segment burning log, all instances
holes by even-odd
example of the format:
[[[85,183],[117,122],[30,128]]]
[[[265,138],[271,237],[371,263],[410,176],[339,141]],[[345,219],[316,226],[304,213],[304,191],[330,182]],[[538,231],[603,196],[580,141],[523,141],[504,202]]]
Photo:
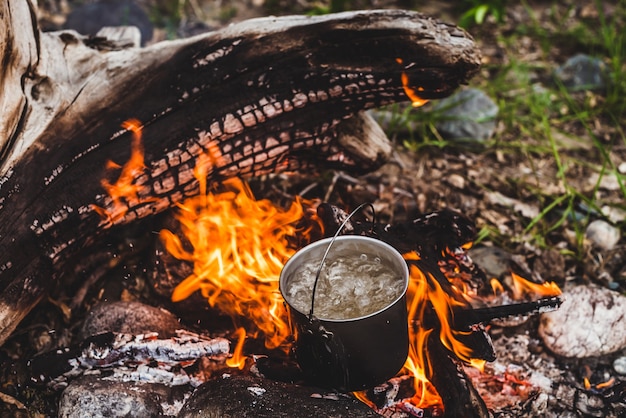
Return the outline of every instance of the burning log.
[[[160,43],[144,49],[122,49],[99,38],[84,38],[73,32],[42,33],[37,29],[35,1],[0,1],[0,54],[5,57],[0,82],[3,107],[0,126],[0,345],[61,275],[65,263],[82,248],[91,245],[104,231],[165,210],[200,190],[193,169],[201,169],[212,184],[230,176],[250,176],[283,170],[303,170],[320,166],[362,170],[372,169],[384,160],[388,144],[344,142],[353,136],[338,133],[339,123],[362,110],[409,99],[415,102],[446,96],[476,73],[481,59],[472,40],[464,31],[414,12],[392,10],[345,13],[320,17],[291,17],[254,20],[188,40]],[[137,142],[130,139],[144,133],[143,155],[128,172],[119,173],[116,165],[140,154]],[[129,181],[118,194],[110,194],[116,175]],[[119,126],[130,117],[142,121]]]
[[[491,416],[483,400],[478,393],[467,376],[458,360],[442,345],[440,340],[436,338],[430,338],[428,342],[429,357],[432,359],[432,368],[437,371],[433,374],[432,381],[435,387],[442,388],[439,392],[445,406],[445,417],[449,417],[486,418]]]

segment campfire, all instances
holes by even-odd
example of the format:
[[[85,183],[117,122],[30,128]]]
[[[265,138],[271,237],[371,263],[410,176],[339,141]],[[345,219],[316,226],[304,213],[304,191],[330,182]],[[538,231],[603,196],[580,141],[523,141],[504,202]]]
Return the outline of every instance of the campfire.
[[[321,237],[335,234],[341,223],[350,234],[369,235],[389,242],[402,252],[411,272],[407,294],[408,326],[410,336],[409,355],[394,381],[400,388],[395,398],[381,397],[382,387],[356,392],[354,396],[383,415],[401,410],[414,416],[451,416],[476,407],[472,393],[450,393],[450,375],[440,376],[442,370],[458,370],[461,363],[482,371],[486,362],[496,359],[484,324],[491,320],[555,309],[560,305],[560,290],[555,283],[533,283],[512,272],[510,282],[506,284],[494,279],[488,280],[467,254],[473,243],[473,227],[470,221],[452,211],[435,212],[401,225],[380,225],[362,219],[349,223],[348,214],[338,208],[322,202],[295,197],[284,207],[265,199],[256,199],[248,185],[236,177],[214,185],[207,184],[207,173],[220,158],[216,151],[202,155],[194,172],[201,193],[178,204],[175,212],[176,232],[165,228],[158,233],[165,252],[175,259],[192,266],[192,273],[177,284],[171,296],[172,302],[179,302],[199,291],[213,309],[231,317],[235,328],[232,334],[237,340],[234,351],[226,363],[230,367],[242,369],[246,368],[246,356],[257,354],[246,352],[245,341],[262,339],[269,355],[289,356],[293,341],[293,331],[278,284],[279,275],[286,261],[302,247]],[[133,132],[131,159],[123,166],[111,163],[110,167],[121,172],[115,184],[102,182],[114,201],[138,199],[133,183],[142,170],[141,127],[138,121],[129,121],[123,125]],[[124,213],[100,211],[104,222],[112,222]],[[464,386],[471,385],[466,373],[455,377],[465,379]]]

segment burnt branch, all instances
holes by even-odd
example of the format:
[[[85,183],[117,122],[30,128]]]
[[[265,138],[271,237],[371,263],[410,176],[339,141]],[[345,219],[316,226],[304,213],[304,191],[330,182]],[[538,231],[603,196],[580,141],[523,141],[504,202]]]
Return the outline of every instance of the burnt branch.
[[[181,329],[174,337],[167,339],[159,339],[157,334],[136,335],[108,332],[89,337],[77,347],[49,352],[34,358],[28,362],[29,372],[34,383],[45,383],[55,387],[61,387],[67,384],[68,379],[73,378],[91,370],[104,371],[121,375],[128,380],[157,381],[174,385],[189,383],[197,387],[201,382],[186,374],[181,365],[185,362],[193,362],[203,357],[225,358],[229,354],[230,342],[223,338],[210,339]]]

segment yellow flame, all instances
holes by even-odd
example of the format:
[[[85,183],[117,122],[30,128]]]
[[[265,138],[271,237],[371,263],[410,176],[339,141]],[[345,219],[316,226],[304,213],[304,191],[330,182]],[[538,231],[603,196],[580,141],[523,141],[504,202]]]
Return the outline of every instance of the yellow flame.
[[[504,292],[504,288],[503,286],[498,279],[494,278],[493,277],[490,281],[491,289],[492,287],[494,296],[496,296]]]
[[[109,182],[106,178],[101,180],[101,184],[104,189],[112,201],[112,207],[107,209],[94,205],[92,207],[107,223],[114,224],[125,216],[130,206],[134,206],[142,201],[139,194],[141,187],[136,184],[136,180],[144,171],[146,167],[144,163],[144,150],[142,140],[142,126],[141,122],[135,119],[129,119],[122,124],[122,127],[132,132],[131,153],[130,157],[127,163],[123,166],[109,160],[106,166],[107,171],[111,171],[121,169],[118,179],[113,183]],[[154,199],[146,198],[142,202],[147,202]]]
[[[244,327],[239,327],[235,333],[236,333],[238,341],[232,356],[226,360],[226,366],[233,368],[237,368],[241,370],[245,367],[245,358],[246,358],[243,354],[243,349],[246,337],[246,331]]]
[[[407,96],[412,102],[412,106],[417,108],[422,106],[428,102],[428,100],[422,98],[416,93],[414,89],[410,87],[410,82],[409,77],[407,73],[403,71],[401,74],[401,80],[404,91]],[[396,58],[396,62],[401,65],[403,64],[403,60],[400,58]],[[417,87],[417,91],[425,91],[422,86]]]
[[[523,299],[524,296],[537,296],[544,297],[557,296],[561,294],[561,290],[555,282],[547,282],[539,284],[531,282],[516,274],[511,271],[511,275],[513,280],[513,295],[516,300]]]
[[[296,229],[295,223],[302,219],[307,207],[314,205],[297,197],[288,209],[278,207],[268,200],[255,200],[249,187],[240,180],[235,178],[222,182],[227,191],[219,193],[204,193],[180,203],[176,218],[180,223],[182,235],[192,248],[186,247],[178,236],[168,230],[161,230],[160,236],[168,252],[176,258],[194,263],[194,272],[176,287],[171,297],[174,302],[181,301],[196,291],[200,291],[210,305],[233,317],[251,319],[255,327],[264,334],[267,348],[276,348],[284,345],[290,333],[285,311],[278,288],[278,278],[285,261],[296,252],[289,245],[288,238],[307,232]],[[201,168],[197,173],[199,180],[204,173]],[[206,190],[206,186],[201,186],[201,190]]]

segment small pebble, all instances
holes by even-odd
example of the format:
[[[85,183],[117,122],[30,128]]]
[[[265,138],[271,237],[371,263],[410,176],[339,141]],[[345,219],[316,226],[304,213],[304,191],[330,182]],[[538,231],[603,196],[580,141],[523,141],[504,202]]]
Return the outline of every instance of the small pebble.
[[[449,184],[453,187],[457,189],[462,190],[465,188],[465,179],[461,175],[453,173],[449,175],[447,180]]]
[[[600,249],[606,251],[612,250],[620,240],[620,230],[603,220],[595,220],[589,224],[585,233],[585,237],[595,246]]]
[[[511,254],[497,247],[477,247],[470,249],[469,254],[475,263],[490,277],[500,278],[508,274],[511,269]]]
[[[619,374],[622,375],[626,375],[626,356],[621,356],[614,360],[613,365],[614,370]]]

